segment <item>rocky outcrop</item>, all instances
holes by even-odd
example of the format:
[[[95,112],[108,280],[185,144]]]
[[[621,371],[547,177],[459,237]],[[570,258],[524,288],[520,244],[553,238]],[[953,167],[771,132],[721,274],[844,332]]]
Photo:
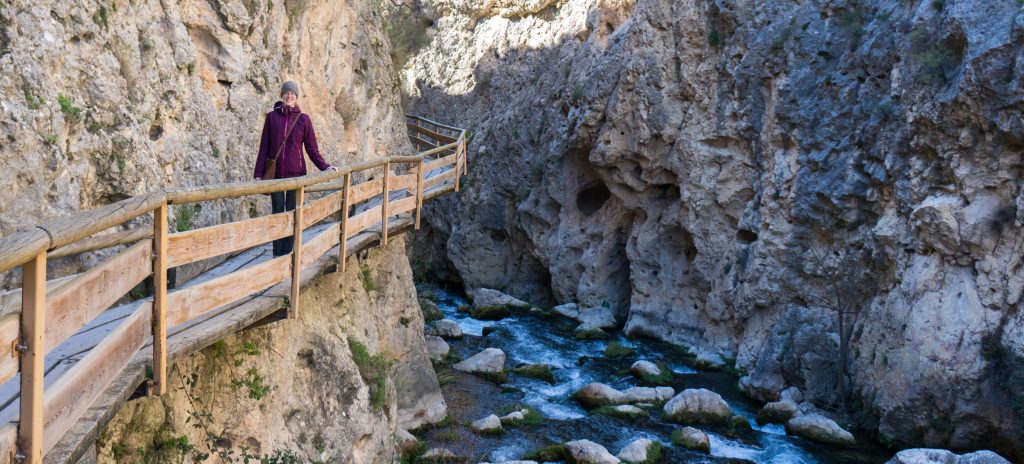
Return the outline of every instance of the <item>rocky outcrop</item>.
[[[119,463],[152,459],[171,462],[187,458],[190,452],[233,451],[237,457],[242,447],[258,461],[261,456],[291,455],[302,461],[392,462],[394,451],[392,436],[402,436],[398,429],[410,429],[441,420],[447,413],[436,376],[428,361],[421,331],[423,326],[401,237],[394,237],[386,248],[371,250],[361,263],[352,257],[345,273],[333,273],[319,277],[302,290],[302,318],[272,322],[239,332],[172,366],[170,377],[174,383],[167,395],[130,400],[101,433],[97,445],[100,462]],[[372,272],[381,289],[367,292],[360,283],[361,264]],[[397,324],[398,319],[409,319],[409,324]]]
[[[720,425],[729,423],[733,415],[732,410],[722,397],[716,393],[704,388],[700,389],[686,389],[667,402],[664,406],[665,418],[671,421],[690,424],[707,424]]]
[[[465,194],[429,208],[442,215],[427,233],[448,248],[444,260],[469,286],[494,288],[537,304],[575,302],[582,308],[609,304],[626,329],[735,359],[753,395],[772,401],[786,385],[806,386],[806,400],[834,404],[838,346],[835,308],[859,312],[851,330],[849,392],[879,420],[865,425],[900,446],[995,447],[1024,460],[1024,414],[1018,385],[1024,375],[1024,311],[1019,310],[1024,281],[1020,271],[1024,198],[1018,177],[1024,133],[1020,106],[1024,27],[1020,5],[1012,1],[906,2],[883,0],[848,2],[669,2],[649,0],[579,0],[536,2],[512,12],[483,1],[430,0],[417,3],[431,23],[432,42],[403,71],[417,110],[474,129]]]
[[[981,451],[959,455],[947,450],[937,449],[907,449],[899,452],[885,464],[1009,464],[1009,461],[995,453],[988,451]]]
[[[672,387],[633,387],[620,391],[608,385],[601,383],[589,383],[572,395],[574,399],[586,407],[590,408],[608,405],[616,405],[634,403],[658,403],[669,401],[675,393]]]
[[[620,460],[607,451],[606,447],[588,440],[576,440],[565,443],[572,462],[580,464],[619,464]]]
[[[791,419],[786,422],[785,426],[787,433],[793,434],[816,441],[829,444],[851,446],[857,444],[852,434],[841,427],[835,421],[814,412],[813,414],[803,415]]]
[[[506,355],[502,350],[495,348],[488,348],[469,358],[454,365],[454,369],[468,372],[489,373],[498,373],[503,372]]]

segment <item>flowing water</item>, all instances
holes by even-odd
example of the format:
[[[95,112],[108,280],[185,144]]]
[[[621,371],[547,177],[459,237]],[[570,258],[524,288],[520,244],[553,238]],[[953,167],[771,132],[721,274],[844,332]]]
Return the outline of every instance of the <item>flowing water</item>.
[[[658,341],[642,339],[628,339],[615,331],[610,340],[584,341],[574,339],[573,330],[577,323],[567,318],[518,313],[499,321],[479,321],[456,309],[467,302],[458,294],[431,287],[425,291],[433,293],[446,318],[459,323],[465,335],[461,340],[447,340],[453,350],[465,359],[488,347],[501,348],[507,355],[506,366],[509,370],[521,364],[541,363],[551,365],[556,380],[554,384],[510,373],[506,382],[500,385],[474,375],[453,370],[447,364],[436,367],[452,421],[448,425],[427,430],[419,434],[430,448],[444,448],[477,461],[501,462],[520,459],[524,453],[547,445],[579,439],[588,439],[604,446],[614,455],[636,438],[648,438],[665,444],[661,463],[706,463],[745,462],[791,464],[830,463],[882,463],[892,456],[865,437],[858,437],[859,446],[852,448],[832,447],[787,435],[781,424],[757,425],[753,418],[761,405],[745,397],[738,389],[736,377],[725,372],[696,370],[684,363],[678,348]],[[602,382],[621,390],[640,385],[628,371],[633,362],[640,359],[666,362],[675,375],[670,385],[678,392],[688,388],[706,388],[720,394],[737,413],[747,418],[752,426],[751,430],[730,433],[726,427],[700,427],[711,439],[711,454],[671,447],[669,437],[680,425],[662,421],[659,408],[651,409],[651,417],[634,421],[589,413],[570,396],[589,382]],[[505,433],[497,436],[479,436],[469,430],[468,423],[492,414],[500,415],[517,409],[522,405],[532,406],[544,416],[544,423],[536,426],[505,427]],[[634,354],[618,358],[604,358],[604,350],[612,340],[636,350]]]

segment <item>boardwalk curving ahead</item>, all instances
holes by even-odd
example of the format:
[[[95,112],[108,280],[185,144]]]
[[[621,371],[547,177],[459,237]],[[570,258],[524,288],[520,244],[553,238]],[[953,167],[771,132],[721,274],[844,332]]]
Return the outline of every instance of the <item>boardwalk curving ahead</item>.
[[[139,376],[123,375],[134,358],[145,352],[153,375],[146,380],[148,391],[157,395],[167,393],[168,331],[203,330],[224,307],[280,284],[289,283],[287,317],[300,318],[299,295],[304,272],[337,245],[339,270],[345,270],[345,257],[374,244],[387,245],[389,232],[419,226],[423,202],[459,188],[461,176],[467,173],[465,130],[414,116],[407,116],[409,138],[421,152],[414,156],[390,156],[300,178],[223,184],[152,192],[88,211],[53,220],[0,239],[0,273],[20,266],[24,277],[21,291],[4,295],[9,302],[20,298],[20,309],[0,312],[0,462],[40,463],[113,383],[123,383],[121,390],[134,390]],[[168,230],[168,206],[275,192],[296,189],[296,210],[176,233]],[[46,281],[46,260],[120,245],[131,245],[82,274]],[[243,264],[234,264],[178,289],[168,289],[168,269],[228,254],[238,254]],[[291,254],[271,259],[245,258],[246,251],[292,234],[296,244]],[[147,278],[152,278],[153,296],[110,308]],[[153,226],[91,236],[152,212]],[[225,330],[209,331],[221,337],[255,322],[245,317]],[[306,193],[325,192],[321,197],[307,202]],[[116,411],[105,412],[107,420]]]

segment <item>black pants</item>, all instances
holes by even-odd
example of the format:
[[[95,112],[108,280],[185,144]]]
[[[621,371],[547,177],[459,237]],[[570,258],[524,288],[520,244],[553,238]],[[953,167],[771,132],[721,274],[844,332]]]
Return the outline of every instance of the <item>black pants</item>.
[[[272,213],[278,213],[294,210],[296,205],[296,193],[293,189],[292,191],[271,193]],[[279,239],[273,241],[273,254],[275,257],[285,255],[291,253],[293,246],[293,236],[290,236]]]

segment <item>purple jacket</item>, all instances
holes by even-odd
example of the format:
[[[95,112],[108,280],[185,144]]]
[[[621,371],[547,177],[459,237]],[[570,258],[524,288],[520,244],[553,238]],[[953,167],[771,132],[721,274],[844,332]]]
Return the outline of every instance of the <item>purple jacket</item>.
[[[319,152],[313,127],[309,116],[302,113],[298,105],[291,108],[285,106],[280,101],[274,104],[274,110],[267,113],[262,133],[261,140],[253,177],[263,177],[267,160],[276,154],[289,127],[295,125],[277,161],[276,178],[288,178],[307,175],[305,159],[302,151],[304,145],[306,151],[313,162],[322,172],[332,166],[325,161]]]

